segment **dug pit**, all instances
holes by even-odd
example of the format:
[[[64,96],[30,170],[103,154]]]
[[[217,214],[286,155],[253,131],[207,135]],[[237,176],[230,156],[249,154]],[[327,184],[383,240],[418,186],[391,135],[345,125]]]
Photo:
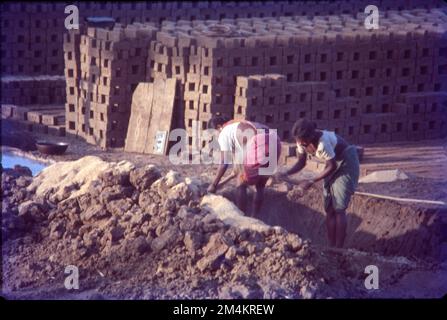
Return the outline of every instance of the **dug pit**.
[[[402,256],[427,260],[442,261],[447,260],[447,209],[438,207],[426,207],[400,203],[388,200],[367,197],[360,195],[354,195],[347,211],[347,236],[345,242],[345,247],[376,253],[387,256]],[[263,206],[258,218],[269,225],[277,225],[306,239],[310,239],[314,244],[323,245],[327,244],[325,217],[322,198],[322,191],[315,187],[303,195],[293,189],[287,193],[270,189],[266,190]],[[229,187],[222,191],[222,194],[231,200],[235,199],[235,189]]]

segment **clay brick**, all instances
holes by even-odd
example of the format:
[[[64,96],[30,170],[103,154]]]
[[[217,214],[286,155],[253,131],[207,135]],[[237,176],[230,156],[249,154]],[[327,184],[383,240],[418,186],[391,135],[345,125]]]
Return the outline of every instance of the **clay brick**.
[[[412,141],[416,140],[420,140],[424,139],[425,133],[427,126],[427,124],[423,118],[422,120],[419,116],[418,118],[409,118],[408,120],[407,133],[407,138]]]
[[[346,107],[345,103],[337,103],[337,100],[332,108],[332,106],[329,107],[329,113],[328,118],[339,121],[337,120],[344,120],[346,117]]]
[[[329,118],[329,109],[328,105],[324,103],[322,104],[316,104],[312,103],[311,115],[311,119],[314,120],[328,120]]]
[[[314,81],[318,80],[316,78],[316,71],[315,64],[305,64],[301,65],[300,63],[299,72],[299,81],[301,82]]]
[[[62,137],[66,135],[66,131],[64,126],[54,126],[48,125],[47,128],[47,133],[52,136],[57,136]]]
[[[328,125],[327,130],[333,131],[334,132],[339,135],[344,136],[345,132],[346,124],[345,120],[330,120],[329,122],[328,120]]]
[[[353,143],[357,143],[359,142],[360,130],[360,126],[355,124],[349,123],[351,122],[346,121],[345,124],[345,128],[343,133],[342,134],[343,138],[345,138],[348,142]]]
[[[312,105],[317,104],[323,104],[321,103],[331,104],[335,98],[334,92],[331,90],[320,90],[312,92],[312,96],[311,101],[312,101]]]
[[[292,123],[297,120],[297,109],[292,106],[288,107],[283,107],[279,108],[279,121],[284,122],[292,122]]]

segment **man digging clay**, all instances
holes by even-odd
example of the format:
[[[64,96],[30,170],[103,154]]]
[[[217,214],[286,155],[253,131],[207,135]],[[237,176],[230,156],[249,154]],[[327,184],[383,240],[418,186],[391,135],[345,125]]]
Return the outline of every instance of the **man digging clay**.
[[[228,121],[223,116],[217,115],[208,122],[208,128],[216,129],[219,133],[218,140],[220,151],[220,163],[218,171],[212,184],[208,187],[208,192],[214,193],[218,187],[221,180],[227,169],[229,164],[233,163],[233,173],[237,178],[237,197],[236,202],[240,210],[246,213],[247,207],[247,190],[248,186],[255,186],[256,190],[253,206],[253,216],[257,216],[260,210],[263,201],[266,182],[275,170],[280,154],[280,141],[276,134],[276,130],[271,130],[266,126],[255,122],[251,122],[243,120],[234,120]]]
[[[329,245],[335,247],[342,247],[346,236],[346,210],[358,184],[359,174],[359,161],[357,151],[355,147],[347,143],[343,138],[331,131],[321,130],[316,129],[315,123],[304,119],[296,121],[292,129],[292,133],[296,140],[298,161],[294,166],[286,171],[279,172],[274,176],[279,180],[286,180],[287,176],[297,173],[305,167],[308,153],[325,162],[325,168],[317,177],[310,180],[301,181],[300,185],[304,190],[308,189],[311,185],[321,180],[324,180],[323,196]]]

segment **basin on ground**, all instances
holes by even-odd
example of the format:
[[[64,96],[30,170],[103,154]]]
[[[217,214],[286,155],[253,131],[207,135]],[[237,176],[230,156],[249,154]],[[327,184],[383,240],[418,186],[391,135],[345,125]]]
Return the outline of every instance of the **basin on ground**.
[[[54,155],[59,155],[64,153],[68,147],[68,144],[63,142],[53,142],[43,141],[39,141],[35,143],[40,153]]]

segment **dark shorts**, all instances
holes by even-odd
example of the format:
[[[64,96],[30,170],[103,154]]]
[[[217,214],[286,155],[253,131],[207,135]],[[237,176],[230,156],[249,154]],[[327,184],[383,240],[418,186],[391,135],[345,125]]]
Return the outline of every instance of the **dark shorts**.
[[[345,211],[349,205],[350,200],[356,189],[358,184],[360,169],[359,160],[356,148],[353,146],[348,146],[343,152],[339,159],[336,160],[337,164],[337,168],[335,172],[324,180],[324,188],[323,190],[324,206],[327,213],[331,208],[337,211]]]

